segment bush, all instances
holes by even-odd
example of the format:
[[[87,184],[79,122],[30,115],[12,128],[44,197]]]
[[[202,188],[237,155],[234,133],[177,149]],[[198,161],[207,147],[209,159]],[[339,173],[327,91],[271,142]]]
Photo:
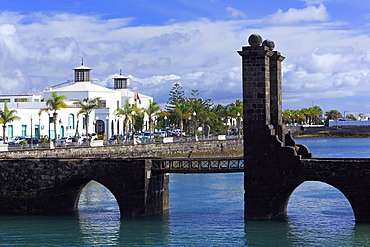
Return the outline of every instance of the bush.
[[[27,145],[29,143],[26,141],[20,141],[19,144],[22,145]]]
[[[41,137],[40,139],[40,143],[43,144],[47,143],[48,142],[48,138],[44,137]]]
[[[321,134],[329,134],[331,132],[329,131],[319,131],[316,133]]]

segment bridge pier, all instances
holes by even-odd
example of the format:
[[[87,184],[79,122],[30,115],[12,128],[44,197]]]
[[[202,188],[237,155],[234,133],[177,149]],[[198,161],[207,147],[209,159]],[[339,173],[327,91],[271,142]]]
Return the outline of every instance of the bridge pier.
[[[273,51],[274,47],[274,43],[269,40],[262,41],[262,37],[257,34],[252,34],[249,38],[249,46],[243,46],[241,51],[237,51],[242,58],[243,104],[244,143],[245,175],[245,219],[270,219],[275,218],[285,213],[286,206],[290,195],[293,191],[291,184],[293,185],[297,183],[294,178],[295,174],[299,177],[299,168],[300,157],[296,152],[294,146],[286,146],[284,127],[282,123],[282,116],[281,63],[284,59],[278,51]]]

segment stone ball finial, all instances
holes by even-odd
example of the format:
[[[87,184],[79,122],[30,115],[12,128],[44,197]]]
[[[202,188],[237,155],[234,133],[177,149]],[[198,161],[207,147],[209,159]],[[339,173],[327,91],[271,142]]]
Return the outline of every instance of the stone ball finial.
[[[267,39],[268,40],[264,40],[262,44],[264,46],[268,47],[271,52],[275,47],[275,45],[274,41]]]
[[[256,47],[261,46],[262,42],[262,37],[258,34],[254,34],[250,35],[250,36],[248,40],[248,44],[249,43],[251,47]]]

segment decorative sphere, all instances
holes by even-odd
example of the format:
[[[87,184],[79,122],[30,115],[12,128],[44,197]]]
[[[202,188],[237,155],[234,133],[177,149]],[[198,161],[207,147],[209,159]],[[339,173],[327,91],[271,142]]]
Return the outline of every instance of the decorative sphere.
[[[272,51],[275,47],[275,45],[274,41],[267,39],[268,40],[264,40],[262,44],[263,46],[267,46],[269,49],[270,50]]]
[[[256,47],[261,46],[262,42],[262,37],[258,34],[253,34],[249,37],[248,41],[251,47]]]

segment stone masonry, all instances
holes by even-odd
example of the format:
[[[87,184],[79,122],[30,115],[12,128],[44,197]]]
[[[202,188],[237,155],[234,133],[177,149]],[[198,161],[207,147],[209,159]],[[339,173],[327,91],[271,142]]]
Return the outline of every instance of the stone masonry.
[[[274,42],[270,40],[266,40],[262,42],[262,37],[257,34],[253,34],[248,38],[249,46],[245,46],[238,52],[242,59],[242,65],[244,133],[245,184],[245,219],[271,219],[282,215],[285,211],[285,207],[291,192],[284,189],[291,181],[287,174],[295,174],[299,168],[300,157],[296,152],[294,148],[295,144],[292,140],[287,147],[286,144],[282,119],[281,64],[284,59],[279,52],[273,51],[274,47]]]
[[[352,206],[356,221],[370,223],[370,159],[347,159],[313,158],[305,145],[297,145],[290,135],[285,133],[281,118],[282,95],[281,84],[282,80],[281,71],[281,63],[284,59],[278,51],[273,51],[274,43],[269,40],[262,41],[261,35],[253,34],[249,38],[249,46],[244,46],[238,54],[242,57],[244,116],[244,127],[245,199],[245,219],[273,219],[284,215],[290,196],[299,185],[306,181],[321,181],[333,186],[343,193]]]
[[[106,187],[115,197],[119,206],[122,217],[131,217],[146,216],[158,213],[169,208],[168,174],[151,172],[151,160],[147,159],[97,158],[71,159],[41,158],[14,158],[1,160],[0,175],[0,214],[31,214],[44,215],[74,210],[77,206],[79,196],[84,186],[91,180],[97,181]]]

